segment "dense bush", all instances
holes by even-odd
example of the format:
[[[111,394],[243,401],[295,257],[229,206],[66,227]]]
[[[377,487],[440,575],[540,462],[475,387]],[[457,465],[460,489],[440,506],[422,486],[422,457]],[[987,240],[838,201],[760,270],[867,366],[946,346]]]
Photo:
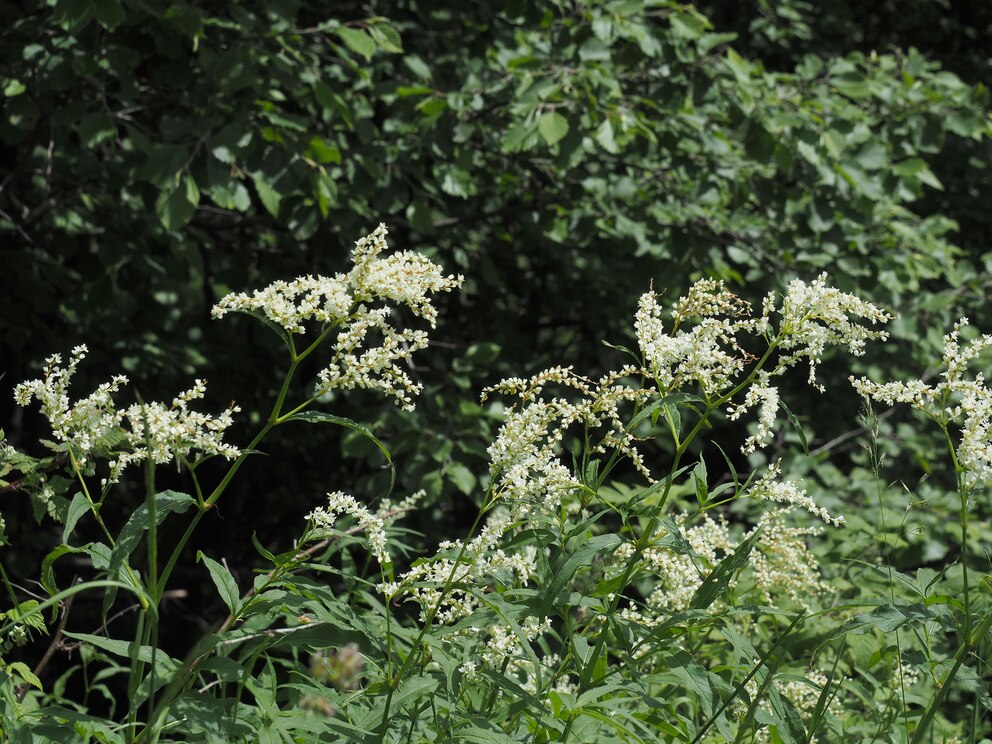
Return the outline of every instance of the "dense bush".
[[[841,528],[846,518],[782,476],[781,462],[740,475],[711,429],[714,418],[756,418],[741,453],[767,448],[787,411],[777,384],[801,365],[811,387],[825,389],[816,375],[826,349],[839,346],[863,356],[867,344],[886,337],[890,314],[817,278],[765,296],[759,314],[717,280],[701,279],[665,313],[653,291],[641,296],[634,320],[638,352],[616,348],[629,362],[595,379],[558,365],[529,378],[511,377],[484,391],[513,400],[489,452],[490,468],[480,490],[482,506],[465,539],[441,541],[434,556],[395,560],[410,550],[393,524],[416,507],[424,492],[363,501],[338,489],[313,511],[292,550],[276,555],[251,536],[257,551],[273,565],[244,590],[224,562],[196,553],[229,612],[179,659],[159,647],[163,599],[187,543],[270,433],[295,422],[341,425],[363,433],[392,464],[388,449],[361,424],[319,408],[355,387],[384,394],[410,412],[422,387],[404,369],[412,353],[427,345],[427,333],[390,320],[400,308],[434,326],[432,295],[462,283],[416,252],[385,253],[385,226],[355,244],[350,272],[277,282],[258,292],[227,295],[212,310],[216,318],[233,311],[256,316],[283,340],[290,360],[279,394],[252,443],[241,449],[223,440],[238,407],[211,416],[191,409],[206,389],[199,379],[169,405],[141,400],[125,409],[116,400],[129,380],[121,374],[74,401],[68,389],[87,348],[48,358],[43,375],[14,388],[18,405],[37,404],[52,430],[51,456],[35,462],[5,444],[1,462],[26,474],[20,487],[46,503],[52,468],[61,463],[74,490],[61,538],[42,563],[41,582],[51,598],[19,600],[15,583],[2,576],[12,604],[1,629],[5,652],[49,632],[44,611],[62,609],[48,652],[33,672],[22,660],[3,664],[1,723],[6,736],[31,741],[62,738],[69,725],[81,740],[443,741],[811,741],[817,736],[879,736],[920,742],[969,730],[974,741],[988,699],[980,674],[992,618],[986,586],[976,586],[968,557],[971,503],[992,475],[992,392],[968,368],[992,342],[989,335],[964,343],[962,320],[946,338],[942,383],[852,381],[866,399],[917,407],[943,432],[957,485],[958,511],[942,512],[960,526],[958,571],[900,573],[884,552],[850,574],[877,574],[888,594],[844,582],[840,564],[860,557],[815,545],[823,528]],[[66,629],[72,600],[95,589],[103,593],[103,625],[93,634]],[[146,498],[114,535],[122,473],[143,465]],[[83,666],[68,669],[48,691],[37,676],[68,639],[78,642]],[[189,473],[195,494],[155,489],[156,467],[174,462]],[[53,568],[71,554],[89,558],[86,580],[59,591]],[[119,637],[119,615],[108,616],[121,589],[135,595],[134,640]],[[218,455],[232,462],[216,486],[198,476],[200,464]],[[159,540],[160,525],[193,511],[176,546]],[[314,387],[293,385],[296,369],[310,357],[322,367]],[[84,517],[100,526],[100,539],[82,543],[73,536]],[[713,479],[706,466],[720,453],[732,477]],[[974,693],[963,717],[946,704],[963,691]],[[107,699],[108,713],[90,709],[97,691]],[[884,526],[883,487],[876,472],[878,508]]]
[[[142,401],[170,400],[194,378],[209,379],[209,406],[220,412],[236,401],[224,446],[252,441],[283,389],[286,347],[259,324],[210,322],[210,309],[231,292],[340,270],[352,239],[385,221],[396,243],[465,276],[460,291],[442,295],[434,348],[402,367],[410,389],[423,389],[416,412],[383,406],[367,391],[327,392],[318,408],[348,418],[265,440],[265,456],[236,461],[240,477],[226,481],[223,457],[159,471],[152,491],[167,493],[160,515],[194,512],[213,527],[186,534],[178,516],[155,527],[156,542],[174,552],[172,588],[139,600],[75,594],[65,632],[93,631],[109,616],[159,631],[158,650],[176,660],[233,609],[218,597],[195,561],[199,551],[222,558],[243,593],[261,560],[249,535],[280,559],[272,577],[304,592],[296,567],[311,560],[344,573],[334,586],[381,619],[391,615],[354,582],[367,573],[338,538],[308,551],[295,527],[327,491],[353,493],[371,507],[387,494],[423,494],[390,535],[406,547],[397,572],[444,540],[460,540],[490,500],[492,453],[511,401],[477,394],[500,380],[568,362],[592,382],[616,368],[637,335],[629,323],[635,300],[653,286],[665,305],[699,280],[720,281],[755,307],[797,277],[808,285],[825,269],[832,284],[894,313],[888,342],[851,359],[826,353],[816,375],[829,392],[810,396],[801,373],[778,380],[787,426],[773,426],[762,447],[741,451],[754,426],[679,397],[667,404],[708,422],[680,459],[706,465],[692,480],[672,481],[664,510],[646,496],[627,458],[611,473],[572,472],[617,510],[556,545],[564,562],[584,537],[634,534],[628,499],[677,519],[690,514],[694,482],[740,492],[749,474],[775,467],[846,524],[809,540],[833,596],[897,606],[912,576],[926,610],[936,597],[976,597],[944,617],[905,614],[927,643],[898,658],[940,680],[951,643],[969,644],[985,590],[965,577],[988,572],[989,506],[974,490],[967,505],[940,426],[926,428],[900,407],[868,412],[846,377],[938,381],[946,334],[961,315],[988,329],[988,108],[985,7],[940,2],[855,4],[625,2],[435,3],[316,3],[287,0],[251,8],[221,4],[61,0],[0,6],[3,24],[0,207],[0,373],[9,386],[44,374],[38,360],[86,342],[87,362],[73,371],[80,390],[93,389],[114,369],[131,378],[105,452],[140,446]],[[113,517],[86,516],[67,448],[47,452],[38,442],[52,437],[48,424],[2,395],[0,413],[8,443],[1,472],[12,608],[28,600],[25,578],[42,571],[47,592],[96,573],[83,553],[45,562],[51,546],[101,544],[129,523],[138,542],[153,499],[138,466],[121,470]],[[897,707],[883,701],[894,688],[879,670],[901,654],[905,634],[891,614],[880,618],[886,636],[837,635],[831,684],[855,684],[865,722],[886,734],[913,729],[928,704],[910,694]],[[698,618],[669,630],[704,656],[714,708],[699,690],[674,706],[692,727],[697,706],[716,723],[736,663],[714,644],[718,628]],[[981,739],[985,649],[978,648],[935,708],[941,726]],[[14,670],[42,669],[46,694],[79,704],[75,658],[38,638],[9,657]],[[366,665],[347,684],[371,691],[355,709],[381,704],[370,665],[410,659],[413,638],[377,658],[361,638],[324,639],[334,664]],[[843,627],[837,614],[801,619],[775,652],[793,673]],[[128,675],[104,671],[85,699],[91,712],[116,721],[144,663],[134,659]],[[567,670],[571,606],[557,605],[534,660],[557,652]],[[311,396],[324,366],[311,356],[293,363],[294,394]],[[303,636],[272,656],[277,684],[285,684],[288,659],[317,647]],[[617,432],[656,437],[665,418],[618,418]],[[743,502],[725,506],[735,542],[757,518]],[[198,483],[225,483],[225,502],[203,509]],[[589,659],[617,660],[618,626]],[[650,598],[650,579],[633,571],[627,598]],[[593,444],[562,435],[566,465]],[[788,627],[765,615],[753,628],[766,640]],[[149,588],[147,555],[122,580]],[[246,603],[260,625],[277,622],[275,609]],[[394,622],[409,630],[417,613],[400,604]],[[662,467],[681,449],[677,440],[660,448]],[[502,608],[518,625],[540,613]],[[559,566],[550,561],[536,584],[542,588]],[[200,385],[170,410],[186,412]],[[107,653],[90,638],[79,653]],[[96,557],[96,572],[121,580]],[[945,641],[929,641],[942,621]],[[180,684],[196,680],[198,660]]]

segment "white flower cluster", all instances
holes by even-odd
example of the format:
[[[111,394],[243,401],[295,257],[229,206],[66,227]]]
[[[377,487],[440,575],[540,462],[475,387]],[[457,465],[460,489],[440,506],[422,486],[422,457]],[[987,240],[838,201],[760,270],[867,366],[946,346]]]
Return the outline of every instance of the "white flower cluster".
[[[429,297],[433,293],[452,290],[462,283],[463,277],[443,274],[441,268],[422,255],[405,251],[385,256],[387,228],[381,224],[373,233],[357,241],[352,256],[353,267],[348,274],[300,277],[290,282],[278,281],[252,294],[241,293],[226,295],[213,307],[212,316],[218,319],[231,311],[259,313],[291,334],[305,334],[307,321],[341,327],[328,365],[319,374],[318,395],[334,389],[360,388],[379,391],[394,397],[399,405],[410,411],[414,406],[411,398],[423,389],[399,366],[409,360],[413,353],[427,346],[427,335],[424,331],[397,328],[388,321],[395,306],[402,306],[434,327],[438,314]],[[371,305],[376,302],[388,303],[378,308]]]
[[[829,683],[828,677],[820,671],[809,671],[803,680],[789,680],[780,686],[781,692],[792,704],[801,717],[808,720],[814,713],[822,691]]]
[[[116,483],[126,465],[143,461],[149,457],[157,464],[164,464],[195,451],[204,455],[219,455],[234,460],[240,453],[239,449],[223,442],[223,434],[233,421],[233,414],[241,409],[233,405],[216,417],[189,409],[189,402],[204,397],[205,382],[196,380],[193,387],[177,396],[169,406],[155,402],[133,405],[123,411],[117,408],[112,397],[129,381],[121,374],[102,384],[91,394],[73,403],[68,394],[70,380],[88,350],[82,344],[72,350],[68,364],[64,368],[59,354],[47,358],[43,378],[20,383],[15,389],[14,398],[19,405],[26,406],[34,399],[39,402],[42,413],[50,423],[55,438],[69,445],[79,467],[85,466],[90,456],[100,448],[110,451],[112,437],[114,454],[106,482]]]
[[[471,614],[478,602],[471,592],[472,585],[479,591],[495,578],[527,584],[535,558],[526,551],[508,552],[498,547],[506,532],[521,519],[533,525],[536,519],[556,519],[559,508],[583,485],[559,459],[559,450],[567,429],[579,424],[591,431],[602,426],[606,431],[597,446],[600,450],[615,449],[628,456],[632,463],[649,477],[641,457],[624,428],[620,410],[624,404],[645,399],[652,392],[624,385],[621,380],[636,373],[635,368],[625,368],[595,381],[578,376],[569,368],[554,367],[530,379],[511,378],[485,390],[482,399],[495,392],[519,397],[489,449],[493,495],[506,507],[506,514],[491,516],[479,535],[466,544],[460,562],[453,557],[462,551],[462,541],[441,543],[439,555],[412,568],[397,583],[380,585],[380,590],[390,598],[404,592],[421,605],[421,620],[436,607],[438,621],[448,624]],[[553,385],[580,393],[577,401],[541,397],[546,387]],[[442,595],[443,588],[450,583],[450,589]]]
[[[430,294],[455,289],[463,282],[463,276],[445,276],[441,268],[422,255],[409,251],[402,251],[383,257],[379,257],[387,248],[386,238],[387,232],[386,226],[381,223],[374,232],[356,242],[353,258],[354,267],[346,278],[352,290],[355,302],[386,300],[407,306],[414,314],[427,320],[433,329],[436,322],[436,311],[429,298]]]
[[[778,480],[781,473],[781,460],[769,465],[766,470],[747,491],[744,496],[760,501],[766,501],[796,506],[817,517],[828,524],[838,527],[845,523],[845,518],[841,516],[834,517],[829,514],[826,509],[817,505],[804,489],[799,488],[794,482]]]
[[[603,427],[607,430],[593,449],[600,453],[612,448],[624,455],[650,481],[651,476],[624,425],[621,410],[624,405],[646,400],[652,392],[622,384],[622,380],[637,373],[634,367],[625,367],[594,381],[578,376],[569,368],[556,367],[545,371],[530,379],[510,378],[484,391],[483,400],[493,392],[516,395],[520,400],[509,413],[495,440],[488,449],[494,490],[504,502],[513,505],[515,516],[524,516],[537,508],[551,514],[569,494],[581,488],[581,484],[559,460],[558,452],[567,430],[578,423],[591,432]],[[574,402],[561,397],[546,399],[540,394],[551,383],[580,393]]]
[[[960,440],[956,452],[958,462],[969,482],[992,480],[992,433],[989,428],[992,417],[992,391],[986,386],[983,374],[977,372],[972,380],[966,378],[968,366],[986,348],[992,345],[992,336],[984,334],[962,346],[959,333],[968,323],[968,318],[961,318],[944,338],[943,380],[932,387],[920,380],[901,382],[875,383],[865,378],[851,380],[855,388],[864,396],[886,404],[907,403],[945,426],[952,423],[960,427]]]
[[[739,339],[739,334],[762,335],[771,340],[781,352],[773,370],[758,370],[741,403],[730,405],[728,412],[732,421],[760,404],[758,429],[740,449],[747,455],[771,442],[780,402],[778,390],[771,380],[804,358],[810,363],[809,382],[820,391],[824,388],[816,382],[816,368],[827,346],[845,346],[852,354],[861,355],[868,339],[885,339],[887,333],[866,328],[859,320],[882,324],[893,317],[870,303],[826,285],[825,273],[809,284],[797,279],[789,284],[780,309],[772,292],[763,299],[761,317],[752,317],[751,306],[728,291],[722,282],[703,278],[673,304],[671,334],[665,329],[661,308],[653,291],[641,296],[635,318],[635,332],[647,369],[664,394],[696,383],[707,398],[723,394],[742,382],[741,376],[751,359]],[[776,330],[772,317],[778,314]]]
[[[291,334],[302,334],[306,332],[305,322],[335,323],[347,317],[353,304],[353,300],[345,277],[339,274],[333,277],[307,275],[290,281],[277,280],[263,289],[254,291],[250,296],[244,292],[226,295],[212,309],[212,317],[220,318],[232,311],[261,314]]]
[[[744,368],[748,358],[737,342],[736,335],[739,331],[757,328],[757,321],[752,319],[736,320],[716,317],[721,310],[736,316],[739,312],[739,303],[728,299],[734,296],[722,290],[714,294],[696,291],[698,282],[686,297],[676,302],[676,323],[671,336],[666,332],[661,316],[661,310],[654,293],[646,293],[640,298],[635,316],[635,332],[647,366],[663,392],[676,390],[694,382],[699,384],[706,395],[716,395],[731,386],[733,380]],[[710,314],[700,317],[698,323],[688,330],[678,330],[678,325],[687,318],[686,311],[703,307]],[[701,302],[703,296],[709,296],[709,304]]]
[[[426,494],[426,490],[419,490],[394,504],[391,499],[385,498],[381,500],[376,511],[376,516],[384,522],[387,526],[394,521],[404,512],[412,510],[423,498]]]
[[[821,533],[823,529],[815,527],[793,527],[786,524],[785,517],[793,510],[789,508],[768,512],[761,517],[754,529],[762,531],[751,554],[749,564],[756,588],[770,605],[775,603],[775,596],[784,594],[807,608],[809,600],[815,595],[829,593],[833,590],[822,578],[818,562],[807,547],[807,538]]]
[[[408,329],[398,330],[387,321],[391,311],[388,307],[368,309],[363,306],[358,308],[344,328],[337,336],[331,360],[326,368],[318,373],[317,393],[322,394],[334,389],[348,389],[359,388],[379,391],[394,397],[399,405],[406,410],[414,410],[413,397],[421,392],[423,386],[415,381],[398,365],[410,359],[413,353],[428,346],[428,337],[424,331]],[[382,338],[378,346],[369,338],[374,337]]]
[[[737,420],[752,407],[760,403],[760,408],[757,431],[745,441],[741,448],[742,454],[750,454],[760,447],[764,447],[771,442],[774,434],[774,427],[780,403],[780,397],[778,389],[770,384],[770,374],[765,371],[761,371],[746,392],[742,403],[730,407],[728,416],[730,420]]]
[[[538,694],[539,687],[560,693],[574,693],[577,688],[567,676],[557,676],[561,660],[558,654],[545,654],[540,657],[536,666],[525,645],[529,647],[551,627],[549,618],[541,620],[531,617],[519,625],[522,636],[518,636],[510,626],[497,624],[489,628],[488,637],[482,646],[478,661],[466,661],[458,668],[468,681],[476,679],[484,667],[516,679],[522,689],[531,694]],[[541,674],[542,684],[538,684],[538,670]],[[466,635],[475,631],[461,631]],[[547,680],[551,681],[550,685],[545,684]]]
[[[523,643],[532,644],[551,627],[549,618],[539,619],[531,616],[519,625],[523,638],[519,637],[509,625],[496,624],[490,627],[488,633],[488,638],[482,648],[480,660],[483,665],[495,670],[499,670],[505,661],[511,658],[519,661],[524,654]]]
[[[803,679],[773,680],[771,684],[791,703],[802,720],[809,721],[813,716],[823,689],[830,683],[829,678],[821,672],[813,670],[806,673]],[[755,733],[754,742],[762,744],[772,741],[769,728],[761,728]],[[759,686],[754,678],[746,684],[746,690],[752,699],[759,693]],[[827,710],[836,716],[841,710],[838,701],[836,697],[830,700]],[[773,710],[767,695],[761,700],[760,707],[769,713]],[[813,737],[809,739],[809,744],[816,744],[817,739]],[[742,717],[746,711],[746,705],[739,710]]]
[[[43,416],[49,421],[55,438],[71,447],[80,467],[84,466],[88,457],[95,447],[110,434],[120,428],[124,414],[116,409],[111,396],[129,381],[124,375],[115,376],[109,383],[103,383],[90,395],[73,403],[69,400],[68,389],[71,378],[88,352],[86,345],[80,345],[72,349],[68,364],[63,368],[61,354],[54,354],[46,359],[42,378],[23,382],[15,386],[14,401],[21,406],[28,406],[33,398],[38,401]]]
[[[731,538],[728,525],[722,517],[718,522],[708,516],[700,524],[684,529],[683,536],[695,555],[682,554],[665,547],[645,549],[642,559],[645,565],[657,578],[655,589],[647,598],[644,610],[638,610],[634,604],[621,612],[622,616],[631,621],[649,627],[662,623],[673,613],[688,609],[693,596],[708,574],[723,556],[733,551],[735,544]],[[614,554],[614,564],[621,569],[633,557],[633,544],[624,542]]]
[[[558,676],[561,659],[559,655],[554,653],[544,654],[539,657],[536,664],[530,648],[542,634],[550,630],[551,626],[548,617],[542,620],[532,617],[519,624],[520,636],[510,626],[497,624],[489,628],[488,637],[482,646],[478,661],[466,661],[459,668],[467,680],[476,679],[484,667],[516,680],[523,690],[533,695],[538,694],[541,690],[563,694],[576,692],[577,687],[567,675]],[[466,630],[460,633],[466,635],[475,632]]]
[[[672,317],[676,326],[692,318],[710,318],[722,316],[734,317],[750,315],[751,305],[727,290],[723,281],[700,279],[690,288],[685,296],[678,299],[673,306]]]
[[[391,557],[388,551],[386,529],[383,513],[372,513],[367,507],[360,503],[352,496],[339,491],[327,494],[328,502],[326,506],[318,507],[306,516],[319,529],[329,530],[333,528],[338,517],[342,515],[348,515],[354,518],[365,535],[370,551],[381,565],[391,563]]]
[[[682,530],[682,536],[690,548],[691,553],[677,552],[668,547],[646,548],[642,555],[642,564],[656,579],[655,588],[640,607],[633,602],[620,613],[625,619],[649,628],[666,622],[673,613],[687,610],[695,593],[720,560],[738,549],[725,518],[715,520],[707,515],[700,523]],[[775,595],[786,595],[804,605],[813,594],[829,591],[829,586],[821,579],[817,562],[806,546],[805,537],[819,533],[819,528],[798,528],[786,526],[784,518],[791,508],[765,514],[744,538],[749,538],[757,529],[761,531],[749,557],[749,570],[732,579],[729,585],[732,591],[745,591],[752,587],[758,590],[769,604],[773,604]],[[613,574],[619,575],[634,555],[634,544],[627,542],[620,545],[613,555]],[[677,521],[684,521],[688,518],[683,514]]]
[[[907,664],[897,657],[894,659],[892,667],[892,684],[894,688],[900,689],[904,687],[911,687],[919,683],[921,678],[919,672],[913,665]]]
[[[224,431],[232,425],[234,413],[240,411],[239,407],[233,405],[216,417],[190,410],[189,401],[204,398],[206,388],[204,380],[196,379],[192,388],[179,394],[169,406],[158,402],[131,405],[124,413],[124,418],[129,427],[128,437],[133,447],[132,452],[121,456],[120,461],[139,461],[149,455],[155,464],[167,464],[177,456],[187,457],[193,450],[208,455],[220,455],[229,460],[237,458],[241,452],[238,448],[222,441]]]
[[[789,283],[780,312],[780,349],[790,352],[779,359],[779,367],[792,366],[803,358],[809,361],[809,383],[820,390],[825,390],[816,380],[816,369],[824,350],[830,346],[846,346],[849,352],[856,356],[863,355],[866,342],[873,339],[884,340],[888,338],[887,332],[872,330],[853,319],[866,320],[877,324],[892,321],[892,315],[850,293],[846,293],[825,284],[828,276],[824,273],[809,283],[796,279]],[[774,299],[770,297],[765,300],[764,311],[765,318],[774,310]]]
[[[448,624],[470,615],[478,605],[478,600],[472,595],[473,587],[477,592],[494,580],[510,582],[515,579],[524,585],[529,581],[533,564],[521,553],[509,553],[497,547],[511,524],[510,519],[490,519],[477,536],[463,547],[462,541],[444,541],[439,546],[439,555],[415,565],[396,582],[379,584],[378,588],[381,593],[391,599],[404,593],[421,606],[420,620],[425,623],[429,612],[433,611],[438,622]],[[442,592],[447,585],[448,592]],[[461,560],[456,561],[461,552]]]

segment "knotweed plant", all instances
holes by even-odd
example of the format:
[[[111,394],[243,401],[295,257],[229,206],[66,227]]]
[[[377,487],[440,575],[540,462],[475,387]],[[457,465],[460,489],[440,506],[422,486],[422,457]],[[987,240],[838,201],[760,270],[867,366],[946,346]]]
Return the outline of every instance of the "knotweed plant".
[[[425,494],[355,493],[342,484],[314,484],[313,504],[291,549],[277,554],[255,542],[267,565],[249,588],[240,586],[220,560],[196,554],[228,610],[181,660],[157,648],[161,604],[178,561],[249,455],[260,450],[271,431],[293,421],[343,425],[366,436],[391,460],[388,450],[369,429],[324,406],[344,404],[340,392],[358,388],[380,393],[410,411],[422,388],[407,364],[438,319],[433,297],[462,283],[416,252],[388,253],[385,226],[355,244],[350,270],[330,276],[306,276],[220,299],[212,314],[246,313],[267,324],[285,343],[289,366],[270,412],[252,441],[240,447],[226,437],[239,406],[199,412],[208,388],[199,380],[167,404],[127,399],[127,380],[122,375],[75,399],[69,385],[87,349],[49,357],[39,378],[15,387],[16,402],[37,407],[52,429],[51,454],[45,460],[0,447],[0,486],[31,493],[37,504],[59,498],[51,483],[78,491],[62,510],[64,534],[40,568],[46,596],[29,600],[17,582],[2,576],[12,606],[4,614],[0,725],[11,740],[40,741],[71,728],[79,739],[104,741],[244,741],[827,742],[856,722],[889,721],[873,741],[950,740],[961,728],[943,706],[957,678],[981,681],[970,665],[991,625],[987,599],[968,584],[958,604],[940,598],[938,577],[923,585],[915,605],[890,596],[854,602],[818,547],[828,533],[845,530],[845,515],[824,507],[780,457],[783,421],[794,418],[779,384],[800,363],[813,390],[825,390],[816,372],[827,353],[864,354],[868,342],[885,340],[888,312],[830,286],[825,275],[764,296],[758,312],[719,281],[703,278],[666,309],[653,291],[639,298],[632,323],[637,347],[611,371],[587,376],[567,365],[497,383],[482,391],[482,403],[503,416],[476,499],[479,514],[469,531],[411,557],[399,524]],[[908,402],[939,423],[959,476],[964,552],[969,504],[992,471],[989,419],[992,401],[981,376],[965,377],[989,336],[961,347],[961,323],[948,338],[944,383],[855,381],[860,392],[881,402]],[[128,688],[109,715],[93,714],[14,655],[50,631],[52,655],[70,638],[102,679],[120,674]],[[132,594],[140,607],[132,639],[67,629],[65,607],[81,592],[102,593],[108,611]],[[104,519],[128,468],[144,468],[147,498],[115,536]],[[70,553],[90,560],[91,578],[60,591],[52,564]],[[184,468],[195,487],[191,495],[154,489],[156,466]],[[165,518],[187,521],[177,545],[159,545],[158,526]],[[875,655],[860,667],[848,637],[878,637]],[[76,546],[73,531],[83,518],[100,526],[102,540]],[[215,485],[202,482],[200,463],[219,456],[229,464]],[[309,357],[320,361],[315,385],[300,392],[296,370]],[[749,432],[725,450],[719,437],[744,425]],[[961,647],[941,658],[942,639],[956,635]],[[142,542],[148,553],[140,564],[133,556]],[[44,613],[62,604],[62,621]]]

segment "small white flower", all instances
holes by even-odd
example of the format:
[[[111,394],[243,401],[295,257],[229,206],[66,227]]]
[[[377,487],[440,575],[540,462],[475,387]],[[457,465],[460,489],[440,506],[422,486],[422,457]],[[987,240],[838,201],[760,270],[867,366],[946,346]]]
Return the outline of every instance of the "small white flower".
[[[73,403],[68,396],[69,381],[88,351],[84,345],[72,349],[69,363],[63,369],[61,356],[57,354],[47,359],[43,378],[21,383],[15,389],[15,400],[21,405],[28,405],[33,398],[39,401],[42,413],[50,423],[55,439],[68,443],[79,467],[83,466],[101,443],[105,446],[108,435],[115,432],[123,437],[123,442],[115,446],[108,476],[102,480],[104,485],[116,483],[127,465],[141,461],[150,456],[157,465],[171,462],[178,456],[187,457],[193,450],[204,455],[221,455],[228,459],[236,458],[241,450],[222,441],[224,432],[233,422],[232,416],[241,409],[233,405],[216,417],[190,410],[189,403],[204,396],[206,383],[196,379],[192,388],[177,396],[170,406],[155,402],[133,405],[123,411],[118,409],[112,397],[129,381],[122,375],[114,376],[110,382],[101,384],[93,393]]]
[[[746,492],[745,496],[753,499],[797,506],[827,523],[838,527],[844,524],[845,520],[843,516],[834,517],[829,514],[826,509],[817,505],[804,489],[799,488],[795,482],[778,480],[781,470],[781,461],[777,461],[769,465],[767,469]]]
[[[213,308],[211,313],[214,318],[221,318],[230,311],[259,312],[291,334],[302,334],[306,332],[305,322],[314,321],[325,323],[339,322],[348,316],[353,300],[346,278],[341,275],[330,277],[306,275],[290,281],[276,281],[261,290],[255,290],[250,296],[245,293],[230,294],[221,299]]]
[[[782,368],[792,366],[802,359],[809,360],[809,384],[821,390],[825,388],[816,381],[817,366],[825,349],[830,346],[846,346],[852,355],[863,355],[866,341],[873,339],[886,340],[888,332],[869,329],[852,319],[862,319],[875,323],[886,323],[892,319],[892,315],[852,294],[842,292],[826,285],[827,275],[823,273],[809,284],[798,279],[790,282],[781,307],[780,348],[788,353],[780,358],[779,364]],[[774,299],[765,302],[765,313],[774,309]]]
[[[992,391],[986,386],[983,374],[977,372],[972,381],[965,377],[970,363],[976,359],[983,350],[992,345],[992,336],[985,334],[962,346],[959,337],[961,329],[968,324],[967,318],[961,318],[944,338],[943,381],[931,386],[920,380],[901,382],[876,383],[864,378],[850,378],[856,390],[867,398],[890,405],[901,403],[909,404],[943,425],[956,424],[960,430],[960,438],[956,451],[958,463],[969,483],[992,480]]]
[[[666,331],[661,316],[661,308],[653,291],[641,296],[635,318],[635,330],[638,342],[648,368],[663,391],[678,389],[692,382],[698,383],[706,395],[717,394],[730,386],[734,377],[744,369],[747,357],[736,341],[736,334],[743,330],[754,329],[756,323],[753,319],[734,320],[716,317],[721,314],[740,315],[748,306],[726,291],[713,296],[699,289],[701,283],[707,292],[711,283],[704,280],[693,287],[686,297],[676,302],[675,317],[676,321],[671,334]],[[688,330],[676,330],[677,326],[690,318],[690,313],[698,315],[698,323]]]
[[[743,403],[729,407],[729,417],[732,421],[737,419],[755,405],[761,403],[757,431],[745,441],[741,448],[742,454],[751,454],[759,447],[763,447],[770,443],[774,435],[774,426],[780,403],[780,398],[778,389],[770,384],[770,373],[761,370],[753,383],[747,390]]]
[[[379,391],[394,397],[398,405],[408,410],[414,409],[413,399],[423,388],[403,369],[415,352],[427,346],[427,334],[423,331],[395,327],[388,321],[395,308],[401,305],[434,327],[438,313],[431,300],[431,294],[453,290],[463,282],[463,276],[444,275],[441,268],[422,255],[407,251],[384,256],[387,230],[381,223],[374,232],[356,242],[352,257],[353,267],[349,273],[329,277],[308,275],[289,282],[277,281],[249,296],[245,293],[227,295],[214,306],[211,314],[217,319],[234,310],[261,314],[291,334],[304,334],[308,321],[339,328],[327,367],[319,372],[318,396],[336,389],[360,388]]]
[[[355,518],[365,535],[370,551],[377,559],[380,564],[391,564],[391,558],[387,548],[387,538],[383,519],[370,511],[353,497],[339,491],[327,494],[328,502],[326,507],[317,507],[306,517],[319,528],[332,529],[338,516],[346,514]],[[389,596],[395,593],[395,585],[382,584],[381,590],[390,590]]]

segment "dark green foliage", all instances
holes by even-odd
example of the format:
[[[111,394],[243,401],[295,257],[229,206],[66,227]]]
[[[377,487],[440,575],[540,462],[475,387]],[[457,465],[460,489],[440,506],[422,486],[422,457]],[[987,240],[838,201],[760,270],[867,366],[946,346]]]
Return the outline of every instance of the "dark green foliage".
[[[562,362],[594,375],[617,358],[600,340],[627,344],[636,297],[650,286],[674,298],[697,276],[719,277],[757,301],[765,290],[828,270],[835,285],[900,312],[890,345],[859,361],[853,372],[920,375],[955,317],[968,315],[986,331],[990,269],[988,52],[989,10],[979,2],[775,3],[576,2],[320,2],[210,3],[59,0],[1,5],[0,90],[0,372],[6,386],[34,375],[40,359],[85,341],[93,352],[79,378],[125,370],[143,397],[169,399],[195,375],[208,378],[215,403],[239,398],[246,433],[276,395],[282,348],[253,321],[211,322],[209,309],[220,296],[303,274],[338,271],[354,238],[385,222],[397,247],[421,250],[467,278],[462,292],[445,299],[434,348],[413,372],[428,388],[412,417],[357,395],[300,418],[343,427],[305,427],[294,441],[266,443],[265,457],[254,457],[194,547],[233,556],[234,573],[210,559],[183,576],[205,621],[224,617],[258,558],[243,536],[258,528],[261,545],[289,551],[299,518],[339,485],[372,499],[427,489],[427,505],[407,523],[431,538],[463,534],[486,480],[486,448],[498,424],[500,408],[475,402],[484,385]],[[824,365],[828,395],[811,401],[767,452],[774,459],[799,441],[812,454],[791,466],[826,505],[875,503],[874,462],[854,449],[850,411],[860,403],[844,382],[851,367]],[[900,571],[954,563],[953,521],[894,501],[851,516],[843,554],[869,562],[882,549]],[[101,537],[74,528],[89,506],[71,483],[52,479],[53,497],[3,508],[18,561],[34,566],[60,538],[82,546]],[[905,503],[929,499],[946,511],[952,485],[929,433],[901,413],[878,424],[884,476],[911,484]],[[191,733],[214,741],[244,730],[215,728],[217,711],[186,692],[176,700]],[[14,407],[4,387],[0,415],[8,439],[36,458],[38,422]],[[850,621],[866,631],[909,607],[905,622],[922,623],[934,609],[894,602]],[[831,565],[835,587],[881,586],[885,581],[858,563]],[[703,469],[702,494],[750,463],[733,453]],[[46,588],[67,587],[76,548],[47,559]],[[433,693],[434,680],[415,676],[393,698],[410,709]],[[973,525],[975,556],[990,546],[987,504],[978,504]],[[719,675],[704,673],[706,716],[729,689]],[[491,721],[479,720],[459,733],[465,740],[500,741]],[[113,738],[96,719],[62,710],[80,732]],[[53,539],[32,545],[16,535],[42,518]],[[274,738],[294,724],[275,716],[255,724]],[[129,559],[130,542],[116,551],[95,542],[114,567]],[[591,541],[562,560],[569,569],[598,550]],[[372,714],[341,735],[364,735],[377,724]],[[715,573],[700,606],[725,589]],[[561,706],[549,714],[560,730],[572,712]],[[208,574],[226,591],[222,603],[205,580]],[[793,713],[773,698],[776,715],[789,722]],[[15,487],[0,479],[0,495],[13,500]],[[185,653],[184,634],[163,640]],[[697,669],[686,664],[677,674],[696,680]],[[947,580],[960,587],[959,566]]]

